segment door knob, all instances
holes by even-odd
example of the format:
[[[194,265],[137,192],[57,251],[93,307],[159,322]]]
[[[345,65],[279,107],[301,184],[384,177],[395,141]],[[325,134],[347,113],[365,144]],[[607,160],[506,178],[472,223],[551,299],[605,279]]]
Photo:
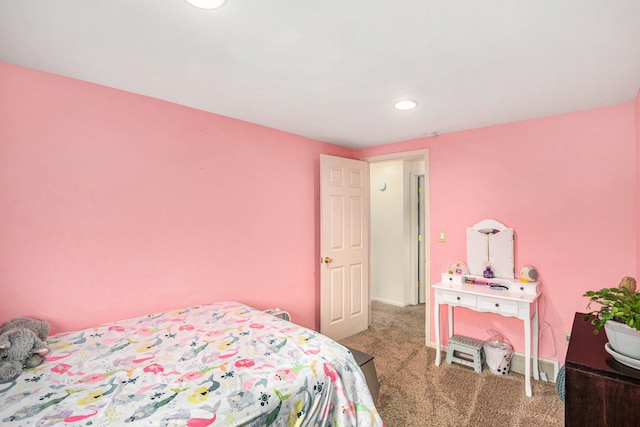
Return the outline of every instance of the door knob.
[[[331,263],[333,261],[332,258],[328,257],[325,257],[324,260],[325,263]]]

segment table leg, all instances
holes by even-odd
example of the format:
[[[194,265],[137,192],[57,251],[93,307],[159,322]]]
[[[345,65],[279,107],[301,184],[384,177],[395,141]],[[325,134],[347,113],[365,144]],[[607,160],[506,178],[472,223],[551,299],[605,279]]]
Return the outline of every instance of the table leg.
[[[539,339],[538,304],[537,300],[534,304],[533,327],[533,364],[534,362],[533,371],[533,376],[535,380],[539,380],[540,376],[539,375]]]
[[[440,367],[441,359],[441,342],[440,319],[440,308],[441,306],[438,300],[437,292],[436,291],[434,309],[435,309],[434,316],[435,329],[436,349],[436,354],[435,365]]]
[[[530,397],[532,396],[531,385],[531,316],[527,315],[524,320],[525,346],[525,386],[526,396]]]
[[[449,340],[454,334],[454,325],[453,310],[453,306],[449,305],[448,306],[448,334]]]

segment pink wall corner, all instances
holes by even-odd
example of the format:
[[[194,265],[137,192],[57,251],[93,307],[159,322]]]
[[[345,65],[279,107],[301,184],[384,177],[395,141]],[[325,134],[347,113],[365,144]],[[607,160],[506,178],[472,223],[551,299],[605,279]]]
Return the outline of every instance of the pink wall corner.
[[[438,282],[440,273],[452,262],[466,259],[466,228],[485,218],[496,219],[513,228],[516,234],[515,269],[524,264],[534,264],[541,274],[543,293],[540,303],[541,327],[540,356],[563,361],[566,353],[564,333],[570,330],[575,312],[585,312],[587,300],[582,296],[585,290],[617,285],[623,276],[632,274],[636,270],[637,208],[636,142],[634,103],[448,134],[354,151],[356,158],[429,147],[430,163],[431,225],[431,282]],[[457,319],[457,333],[487,339],[489,329],[499,330],[509,338],[517,351],[523,351],[522,322],[513,319],[461,309]],[[447,230],[448,243],[437,242],[437,230]]]
[[[635,114],[636,118],[635,121],[636,143],[636,178],[637,176],[636,185],[636,212],[638,213],[636,225],[636,232],[637,236],[636,241],[636,279],[640,281],[640,90],[639,90],[635,100]]]
[[[319,155],[323,153],[352,158],[352,150],[201,111],[71,79],[0,63],[0,270],[0,323],[15,315],[42,316],[51,322],[53,332],[85,327],[97,323],[183,306],[225,300],[238,300],[259,308],[278,307],[289,310],[299,324],[317,329],[319,325],[319,279],[317,270],[319,254]]]

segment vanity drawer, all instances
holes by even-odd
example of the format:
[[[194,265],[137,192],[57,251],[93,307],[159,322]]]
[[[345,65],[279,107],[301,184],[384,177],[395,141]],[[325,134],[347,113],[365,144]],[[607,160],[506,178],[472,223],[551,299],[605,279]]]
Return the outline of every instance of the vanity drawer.
[[[516,301],[505,300],[487,297],[477,297],[477,305],[478,309],[488,311],[509,315],[518,315],[518,302]]]
[[[441,299],[443,303],[451,305],[466,306],[464,307],[476,308],[476,295],[473,295],[461,293],[442,291],[441,295]]]
[[[538,288],[539,282],[518,282],[514,281],[514,282],[509,283],[509,292],[516,293],[522,293],[532,295],[538,294]]]
[[[464,283],[464,276],[463,276],[459,274],[450,274],[442,273],[442,283],[448,283],[453,284],[460,285]]]

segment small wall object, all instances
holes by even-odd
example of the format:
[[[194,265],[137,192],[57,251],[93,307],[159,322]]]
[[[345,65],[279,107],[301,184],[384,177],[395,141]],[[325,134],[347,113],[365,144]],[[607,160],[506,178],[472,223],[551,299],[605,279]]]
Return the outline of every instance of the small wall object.
[[[635,292],[636,290],[636,279],[632,277],[626,276],[627,277],[623,277],[619,285],[620,288],[624,287],[628,288],[631,292]]]
[[[535,267],[531,265],[523,265],[520,270],[519,276],[519,280],[522,282],[534,282],[538,280],[538,273]]]
[[[262,310],[266,313],[277,317],[283,318],[282,319],[287,321],[291,321],[291,317],[290,313],[286,311],[279,308],[274,308],[276,309],[270,309]]]

